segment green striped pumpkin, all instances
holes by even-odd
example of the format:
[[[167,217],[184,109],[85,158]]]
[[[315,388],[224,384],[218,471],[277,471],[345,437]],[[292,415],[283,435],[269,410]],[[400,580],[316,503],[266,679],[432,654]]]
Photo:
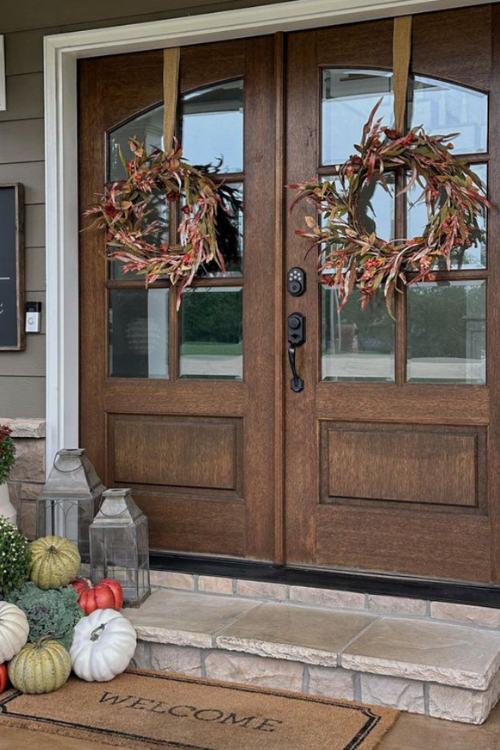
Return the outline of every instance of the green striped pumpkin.
[[[45,536],[31,543],[32,563],[30,573],[31,580],[40,588],[45,590],[65,586],[75,579],[79,571],[81,561],[79,552],[75,544],[63,537],[57,536]]]
[[[41,639],[35,644],[26,644],[8,666],[9,678],[13,686],[22,693],[33,694],[39,694],[52,692],[63,686],[67,681],[71,671],[71,660],[69,654],[60,642],[46,636]]]

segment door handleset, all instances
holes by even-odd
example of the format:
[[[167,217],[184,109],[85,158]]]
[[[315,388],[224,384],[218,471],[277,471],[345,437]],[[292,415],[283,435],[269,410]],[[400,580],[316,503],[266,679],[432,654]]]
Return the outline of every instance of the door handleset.
[[[301,313],[295,312],[289,315],[287,323],[288,347],[288,358],[292,375],[290,382],[292,391],[297,393],[302,391],[304,387],[304,380],[299,376],[296,365],[296,349],[305,343],[305,318]]]

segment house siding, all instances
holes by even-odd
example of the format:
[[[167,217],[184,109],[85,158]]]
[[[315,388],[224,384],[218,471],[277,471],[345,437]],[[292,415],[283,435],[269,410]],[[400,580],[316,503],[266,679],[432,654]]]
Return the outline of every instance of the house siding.
[[[220,0],[216,2],[205,0],[142,0],[139,14],[137,0],[122,0],[113,3],[100,0],[88,0],[84,4],[61,0],[3,0],[0,33],[5,35],[7,88],[7,110],[0,113],[0,183],[18,181],[24,184],[26,208],[26,299],[42,302],[42,334],[27,335],[25,352],[0,352],[0,417],[43,417],[45,413],[45,286],[44,164],[43,79],[43,39],[46,35],[85,29],[151,21],[172,17],[271,4],[274,0]]]

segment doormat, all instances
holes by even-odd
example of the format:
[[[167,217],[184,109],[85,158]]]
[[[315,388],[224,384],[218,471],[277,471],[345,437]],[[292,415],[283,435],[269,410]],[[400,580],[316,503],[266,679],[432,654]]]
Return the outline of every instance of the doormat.
[[[72,737],[90,739],[117,746],[139,750],[166,748],[174,750],[373,750],[398,716],[398,711],[288,692],[256,688],[238,684],[217,682],[167,673],[134,670],[121,675],[110,683],[86,683],[73,676],[63,688],[53,693],[37,696],[24,695],[12,690],[0,697],[0,723]]]

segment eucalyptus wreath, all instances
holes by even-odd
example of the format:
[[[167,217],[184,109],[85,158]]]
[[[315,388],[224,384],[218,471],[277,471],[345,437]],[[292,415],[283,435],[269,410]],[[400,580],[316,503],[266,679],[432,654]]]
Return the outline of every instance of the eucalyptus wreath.
[[[388,309],[392,315],[394,292],[402,286],[431,279],[438,264],[449,269],[455,256],[462,258],[465,250],[481,241],[484,232],[479,221],[489,205],[483,183],[466,163],[453,155],[453,135],[429,135],[419,126],[402,135],[394,129],[382,125],[382,119],[374,120],[380,101],[372,111],[363,129],[360,145],[355,145],[356,153],[334,169],[333,179],[322,182],[312,181],[290,185],[297,193],[294,203],[304,200],[315,207],[315,216],[305,216],[306,228],[295,230],[298,235],[312,240],[311,248],[318,248],[318,268],[322,283],[338,288],[341,305],[345,303],[356,287],[361,292],[361,305],[364,309],[379,289],[383,289]],[[400,169],[408,176],[402,192],[408,192],[417,184],[422,191],[417,201],[424,201],[427,209],[427,223],[421,235],[407,238],[384,239],[368,229],[362,210],[363,196],[377,184],[391,194],[393,189],[388,178]]]
[[[91,226],[106,230],[106,253],[109,258],[120,261],[125,272],[134,272],[144,276],[147,286],[160,278],[166,279],[177,288],[179,305],[183,290],[190,284],[202,266],[210,266],[225,270],[224,245],[235,244],[228,241],[228,234],[237,232],[234,221],[239,205],[235,190],[223,183],[213,181],[219,166],[193,166],[183,158],[181,145],[176,141],[170,152],[155,148],[149,151],[139,140],[132,138],[128,143],[133,157],[127,161],[121,156],[126,175],[124,179],[107,185],[95,205],[85,212],[87,216],[94,216],[95,220]],[[175,242],[169,238],[169,215],[174,211],[179,211],[180,219]]]

